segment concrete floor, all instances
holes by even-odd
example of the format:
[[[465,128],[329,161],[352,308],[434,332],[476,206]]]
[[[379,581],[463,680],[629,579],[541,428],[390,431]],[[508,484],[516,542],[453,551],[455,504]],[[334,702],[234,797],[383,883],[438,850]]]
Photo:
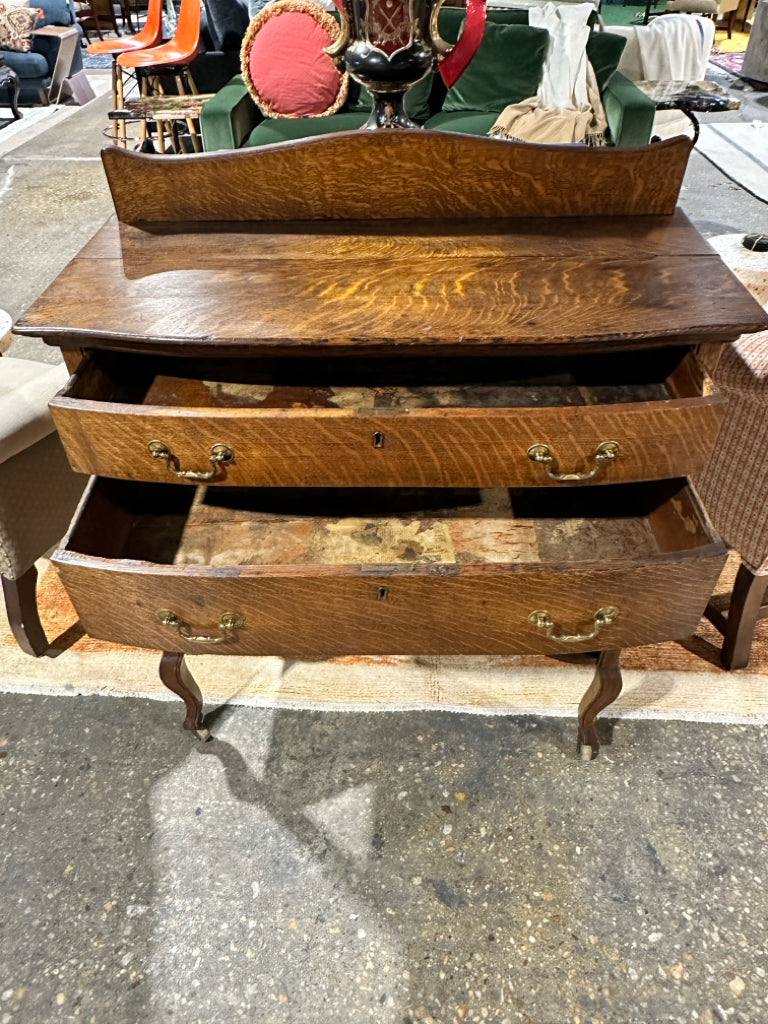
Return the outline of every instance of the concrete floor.
[[[216,740],[202,746],[181,731],[182,704],[98,697],[84,698],[3,695],[0,704],[0,878],[0,1024],[60,1021],[123,1024],[253,1021],[280,1024],[424,1024],[490,1021],[530,1024],[656,1024],[663,1022],[768,1022],[768,900],[764,851],[768,833],[768,743],[760,728],[689,723],[620,721],[596,762],[586,765],[575,758],[575,721],[433,713],[367,715],[224,708],[214,712]],[[25,145],[0,156],[0,305],[18,316],[91,234],[112,209],[97,157],[107,103],[101,99]],[[768,229],[768,209],[694,153],[680,203],[706,235]],[[749,94],[740,118],[764,117],[768,94]],[[38,342],[18,340],[12,354],[56,358]]]

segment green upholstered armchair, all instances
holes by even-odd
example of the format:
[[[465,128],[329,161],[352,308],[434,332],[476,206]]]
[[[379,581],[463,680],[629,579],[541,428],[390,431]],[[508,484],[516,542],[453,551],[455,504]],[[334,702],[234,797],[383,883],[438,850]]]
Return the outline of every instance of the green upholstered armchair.
[[[447,92],[439,75],[430,75],[408,92],[405,103],[411,118],[429,129],[485,135],[506,105],[526,98],[536,91],[542,72],[547,40],[547,30],[529,27],[527,10],[490,9],[484,41],[470,66],[472,72]],[[205,151],[254,146],[363,127],[370,110],[370,97],[355,86],[341,111],[330,116],[270,119],[264,117],[249,94],[241,76],[236,76],[213,98],[202,107],[201,128]],[[587,53],[595,70],[613,145],[621,146],[644,145],[650,141],[655,109],[653,102],[616,69],[626,41],[613,33],[593,31],[587,43]],[[459,8],[444,8],[440,13],[440,34],[450,42],[458,38],[465,12]],[[489,93],[489,82],[504,82],[496,100]],[[515,25],[519,31],[496,33],[492,26]]]

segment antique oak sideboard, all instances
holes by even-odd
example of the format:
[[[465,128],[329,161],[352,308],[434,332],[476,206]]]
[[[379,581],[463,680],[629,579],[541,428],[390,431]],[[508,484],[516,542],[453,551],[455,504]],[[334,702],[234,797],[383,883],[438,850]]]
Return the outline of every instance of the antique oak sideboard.
[[[722,344],[767,326],[765,314],[675,206],[691,146],[685,137],[635,150],[531,146],[440,133],[395,131],[341,134],[236,153],[167,158],[107,150],[102,154],[117,213],[17,323],[16,330],[62,347],[73,375],[51,407],[73,467],[94,477],[55,562],[85,629],[95,637],[162,650],[161,679],[187,703],[185,727],[204,737],[202,698],[183,657],[196,652],[318,658],[347,654],[595,653],[597,673],[579,708],[579,740],[584,758],[598,752],[595,718],[620,692],[619,652],[624,647],[684,637],[694,631],[727,556],[687,477],[702,465],[716,439],[722,408],[706,369]]]

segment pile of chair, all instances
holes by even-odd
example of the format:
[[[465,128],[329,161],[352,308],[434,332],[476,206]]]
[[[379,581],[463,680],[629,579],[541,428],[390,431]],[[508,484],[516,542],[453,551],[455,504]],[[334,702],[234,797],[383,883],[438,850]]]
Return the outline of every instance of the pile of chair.
[[[112,135],[115,143],[128,146],[127,126],[128,120],[138,120],[141,126],[140,145],[143,150],[154,151],[151,130],[156,129],[161,152],[165,152],[166,141],[162,118],[153,111],[153,101],[168,94],[168,83],[173,82],[171,95],[180,96],[196,95],[198,91],[189,67],[201,48],[201,10],[199,0],[181,0],[177,25],[172,37],[163,43],[163,0],[150,0],[146,20],[138,34],[105,39],[89,44],[88,51],[95,55],[111,54],[112,58]],[[199,150],[199,135],[193,117],[184,118],[194,148]],[[127,103],[126,94],[133,90],[141,101],[131,110]],[[173,149],[178,150],[178,135],[171,131],[169,138]]]

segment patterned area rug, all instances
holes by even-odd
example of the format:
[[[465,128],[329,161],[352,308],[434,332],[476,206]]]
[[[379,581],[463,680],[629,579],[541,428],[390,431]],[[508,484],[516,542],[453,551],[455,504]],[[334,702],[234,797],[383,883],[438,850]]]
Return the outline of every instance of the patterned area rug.
[[[572,715],[594,671],[587,657],[556,660],[537,656],[343,657],[315,662],[292,662],[277,658],[232,658],[208,655],[188,659],[207,701],[273,707],[382,711],[410,709],[460,710],[488,714]],[[705,620],[690,639],[627,650],[622,657],[625,689],[612,711],[615,716],[745,722],[768,721],[768,620],[761,623],[749,669],[727,674],[719,666],[720,635]],[[7,691],[74,695],[92,693],[176,700],[158,681],[159,652],[117,646],[85,635],[53,568],[40,562],[39,602],[42,620],[52,644],[52,656],[35,660],[19,651],[0,610],[0,688]],[[726,592],[738,565],[734,558],[722,576],[720,589]]]
[[[741,71],[745,53],[744,51],[738,52],[716,51],[714,48],[710,56],[710,62],[717,67],[741,78]]]

